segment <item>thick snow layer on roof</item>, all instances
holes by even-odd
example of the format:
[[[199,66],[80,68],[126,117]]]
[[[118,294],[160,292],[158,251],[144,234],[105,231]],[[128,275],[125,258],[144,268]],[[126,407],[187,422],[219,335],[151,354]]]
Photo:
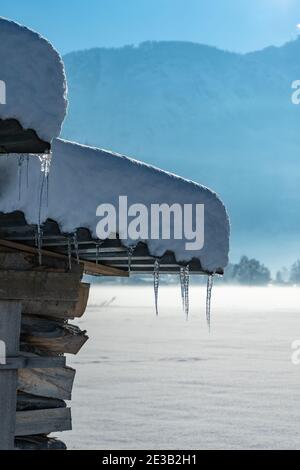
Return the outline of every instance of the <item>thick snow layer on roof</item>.
[[[186,250],[186,240],[171,239],[167,240],[145,239],[152,256],[161,256],[168,250],[172,251],[178,261],[189,261],[193,258],[198,258],[205,271],[212,272],[225,267],[228,261],[229,237],[229,222],[224,206],[215,193],[205,187],[129,158],[106,151],[84,146],[58,139],[54,139],[52,146],[53,155],[49,179],[49,196],[48,205],[43,204],[41,216],[43,222],[48,218],[56,221],[63,232],[70,233],[81,227],[89,229],[93,236],[97,239],[96,228],[99,217],[95,216],[98,204],[109,203],[118,208],[119,195],[128,196],[128,205],[139,203],[149,208],[151,204],[204,204],[205,216],[205,239],[203,248],[198,251]],[[0,211],[7,213],[17,210],[22,210],[28,223],[38,223],[39,203],[39,187],[41,183],[40,164],[36,157],[30,157],[29,184],[27,188],[25,170],[23,171],[21,199],[19,201],[18,162],[16,157],[0,157]],[[125,245],[133,244],[132,240],[126,240]]]
[[[4,119],[13,118],[18,120],[24,129],[34,129],[40,138],[50,143],[53,138],[59,136],[61,128],[66,112],[66,84],[64,67],[59,55],[49,42],[36,33],[14,22],[0,18],[0,77],[1,85],[0,118]],[[4,91],[4,83],[6,88]]]

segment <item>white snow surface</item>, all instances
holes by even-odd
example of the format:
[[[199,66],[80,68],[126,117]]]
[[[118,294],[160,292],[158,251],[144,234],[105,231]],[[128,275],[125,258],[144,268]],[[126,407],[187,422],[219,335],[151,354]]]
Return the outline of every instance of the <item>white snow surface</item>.
[[[66,95],[66,82],[64,68],[61,58],[49,42],[36,33],[16,23],[0,17],[0,80],[6,84],[6,104],[0,104],[0,118],[5,119],[12,118],[18,120],[24,129],[34,129],[39,137],[47,142],[51,142],[53,138],[59,136],[66,111],[67,104]]]
[[[81,329],[87,330],[90,338],[77,356],[68,355],[67,363],[77,370],[72,399],[73,432],[57,433],[58,438],[67,443],[68,449],[224,449],[228,450],[259,449],[300,449],[299,366],[293,364],[291,358],[295,351],[290,347],[294,340],[299,338],[300,323],[299,306],[299,289],[292,287],[214,287],[212,299],[212,327],[210,335],[205,323],[205,309],[206,287],[191,284],[189,322],[185,321],[181,306],[179,281],[176,285],[159,287],[159,317],[154,316],[153,287],[92,285],[87,312],[76,322]]]
[[[41,223],[48,218],[55,220],[63,232],[72,233],[78,228],[83,227],[89,229],[93,237],[97,238],[96,227],[100,219],[95,213],[99,204],[110,203],[117,207],[119,196],[124,195],[128,197],[128,205],[138,203],[143,204],[149,209],[151,204],[205,204],[205,239],[203,248],[198,251],[185,250],[186,239],[155,240],[151,239],[141,240],[146,242],[152,256],[162,256],[167,250],[172,251],[178,261],[189,261],[193,258],[199,258],[204,271],[213,272],[227,265],[229,245],[229,223],[225,208],[217,195],[208,188],[124,156],[58,139],[54,139],[52,145],[52,161],[49,179],[49,193],[48,206],[44,200],[41,215]],[[21,199],[19,200],[18,158],[14,156],[0,157],[0,211],[7,213],[17,210],[23,211],[28,223],[38,224],[39,198],[41,179],[40,163],[37,157],[31,155],[29,166],[29,185],[26,184],[26,164],[23,165],[21,176]],[[137,243],[130,239],[122,241],[127,246]],[[123,233],[119,233],[121,239]]]

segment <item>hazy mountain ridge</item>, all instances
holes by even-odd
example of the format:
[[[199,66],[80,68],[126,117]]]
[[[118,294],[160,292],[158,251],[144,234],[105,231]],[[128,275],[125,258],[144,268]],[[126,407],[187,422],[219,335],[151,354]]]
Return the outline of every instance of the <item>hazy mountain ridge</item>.
[[[250,245],[259,240],[262,246],[272,243],[268,238],[291,236],[296,237],[300,227],[299,207],[300,199],[299,185],[300,107],[291,104],[291,82],[300,78],[300,66],[297,62],[300,50],[300,39],[280,47],[271,47],[258,52],[241,55],[198,44],[174,42],[143,43],[138,47],[127,46],[119,49],[95,49],[68,54],[64,57],[69,87],[69,113],[62,133],[67,138],[128,154],[212,187],[224,200],[231,216],[234,237],[238,240],[249,240]]]

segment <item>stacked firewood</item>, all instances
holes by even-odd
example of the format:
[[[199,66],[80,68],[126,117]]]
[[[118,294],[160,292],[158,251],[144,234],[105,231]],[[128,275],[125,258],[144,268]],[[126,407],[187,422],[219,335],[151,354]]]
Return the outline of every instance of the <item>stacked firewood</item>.
[[[70,400],[75,373],[75,370],[65,365],[57,366],[57,359],[67,353],[77,354],[88,338],[85,331],[81,331],[79,327],[69,323],[70,320],[81,317],[86,309],[90,285],[82,282],[83,266],[74,262],[70,270],[69,260],[47,257],[43,257],[41,266],[37,254],[30,254],[6,249],[0,252],[0,300],[11,300],[20,302],[22,311],[21,319],[19,356],[25,358],[44,358],[45,368],[18,368],[16,421],[15,428],[15,449],[64,449],[65,445],[59,440],[49,437],[49,433],[71,430],[71,413],[65,401]]]

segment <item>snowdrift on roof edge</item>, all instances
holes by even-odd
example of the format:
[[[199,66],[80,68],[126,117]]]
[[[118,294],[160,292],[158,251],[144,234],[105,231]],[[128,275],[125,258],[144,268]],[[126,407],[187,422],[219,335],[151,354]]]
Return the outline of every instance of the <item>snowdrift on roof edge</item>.
[[[49,195],[48,204],[43,201],[41,223],[51,218],[58,223],[62,232],[73,233],[79,228],[88,228],[95,239],[97,238],[96,229],[99,218],[96,214],[97,207],[102,203],[111,204],[117,208],[119,196],[126,195],[128,200],[128,206],[138,203],[149,208],[151,204],[205,204],[205,234],[204,247],[200,250],[185,250],[186,239],[155,239],[149,238],[140,240],[146,243],[151,255],[160,257],[167,251],[172,251],[177,261],[188,262],[194,258],[198,258],[203,269],[208,272],[214,272],[225,267],[228,262],[229,240],[229,221],[224,205],[215,193],[205,187],[130,158],[104,150],[97,149],[54,138],[52,145],[52,160],[49,178]],[[18,162],[16,158],[0,159],[0,187],[4,189],[0,199],[0,211],[8,213],[18,210],[22,211],[30,224],[38,224],[39,204],[40,162],[34,156],[30,161],[29,184],[27,188],[25,170],[22,174],[21,186],[23,190],[19,201]],[[136,243],[128,238],[123,244],[128,246]]]
[[[61,127],[66,114],[67,102],[66,96],[67,90],[64,66],[60,56],[50,43],[35,32],[12,21],[0,17],[0,79],[5,85],[5,104],[0,104],[0,119],[17,119],[24,129],[33,129],[43,141],[51,143],[52,139],[60,135]]]

